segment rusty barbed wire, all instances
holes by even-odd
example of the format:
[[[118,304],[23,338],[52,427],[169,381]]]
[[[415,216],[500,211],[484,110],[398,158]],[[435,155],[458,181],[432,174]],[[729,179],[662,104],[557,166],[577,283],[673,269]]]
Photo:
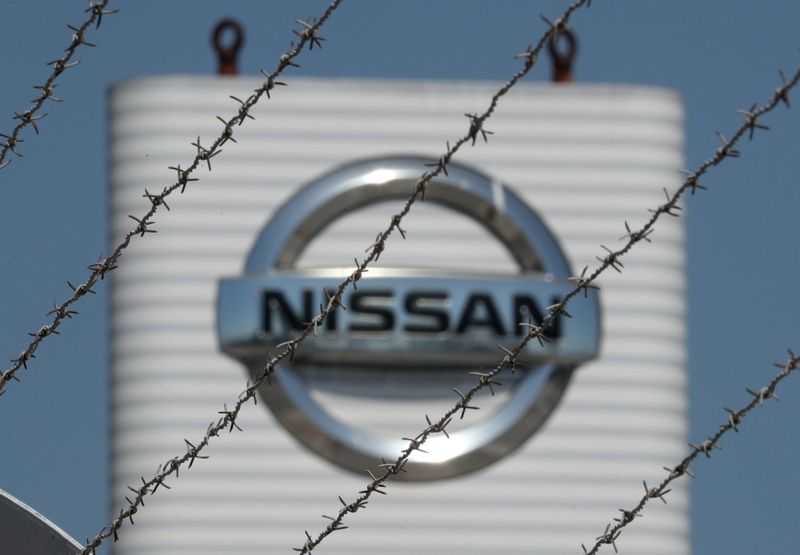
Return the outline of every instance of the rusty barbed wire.
[[[447,175],[446,165],[462,145],[471,141],[473,147],[480,136],[486,143],[492,132],[484,129],[483,125],[493,114],[501,98],[534,67],[540,53],[552,36],[565,28],[572,13],[583,5],[589,5],[592,0],[576,0],[559,19],[552,21],[542,16],[548,27],[534,49],[530,44],[524,52],[514,57],[523,60],[523,65],[490,99],[489,107],[481,114],[465,114],[469,122],[468,131],[451,146],[448,141],[446,152],[438,160],[430,165],[433,169],[424,173],[399,213],[393,216],[387,229],[378,235],[375,242],[367,249],[368,255],[359,263],[356,259],[356,268],[333,292],[329,292],[328,304],[304,329],[298,336],[277,346],[280,352],[274,357],[267,353],[268,360],[258,378],[252,382],[248,380],[246,389],[241,392],[230,410],[226,404],[219,413],[221,417],[207,426],[205,436],[195,444],[184,438],[187,450],[183,455],[174,457],[159,465],[154,476],[148,480],[141,476],[142,486],[128,488],[134,495],[125,497],[128,504],[112,522],[110,526],[103,528],[93,540],[87,540],[81,555],[92,553],[106,538],[111,537],[118,542],[118,531],[127,518],[133,525],[133,516],[144,504],[144,498],[155,493],[160,486],[170,489],[164,481],[174,473],[177,479],[181,467],[186,464],[191,468],[195,460],[209,458],[199,453],[216,437],[227,428],[229,433],[235,430],[243,431],[235,421],[244,405],[252,399],[257,404],[256,391],[268,379],[279,362],[287,358],[291,359],[295,351],[306,338],[316,334],[317,327],[339,307],[343,306],[342,295],[349,286],[360,280],[370,263],[377,260],[385,248],[385,243],[395,229],[405,238],[405,232],[399,225],[418,200],[424,200],[425,187],[440,173]],[[306,24],[306,31],[312,28]]]
[[[6,160],[10,152],[19,157],[24,156],[16,149],[24,140],[18,136],[28,126],[33,127],[35,134],[40,133],[36,122],[45,118],[47,114],[36,115],[48,99],[59,103],[63,101],[53,94],[58,76],[66,70],[78,65],[79,61],[71,61],[78,47],[84,45],[95,48],[96,44],[85,39],[85,32],[94,24],[98,29],[104,15],[111,15],[120,11],[107,9],[109,0],[101,0],[96,2],[90,0],[89,5],[85,12],[91,15],[78,27],[66,25],[73,33],[70,44],[65,50],[65,54],[60,58],[46,63],[53,66],[53,70],[43,85],[34,86],[34,89],[40,90],[40,95],[32,101],[32,106],[22,113],[15,112],[14,119],[20,121],[9,135],[0,133],[5,142],[0,149],[0,171],[11,164],[11,160]]]
[[[247,119],[255,119],[248,111],[265,95],[270,99],[270,90],[287,84],[276,80],[287,67],[300,67],[293,61],[307,44],[311,50],[315,46],[320,48],[324,39],[316,34],[343,0],[333,0],[319,19],[313,18],[306,21],[295,20],[301,27],[292,31],[299,39],[297,43],[292,41],[289,50],[280,56],[279,62],[273,73],[261,70],[266,79],[245,101],[235,96],[229,97],[239,105],[238,112],[227,120],[217,115],[224,126],[222,133],[207,147],[202,146],[199,138],[190,144],[198,150],[191,164],[183,170],[179,164],[168,168],[177,173],[177,181],[158,194],[150,193],[146,188],[143,195],[152,205],[142,217],[128,215],[137,225],[126,233],[123,239],[115,248],[109,256],[87,266],[90,271],[88,279],[78,285],[67,282],[73,293],[59,305],[54,301],[54,308],[46,314],[54,316],[50,323],[29,334],[33,339],[17,358],[11,360],[12,366],[0,375],[0,395],[4,394],[6,384],[13,380],[20,381],[16,374],[21,367],[27,369],[27,364],[33,357],[41,342],[48,336],[60,333],[56,330],[64,320],[78,314],[70,307],[88,293],[94,294],[92,287],[109,272],[117,268],[117,262],[134,237],[157,232],[150,227],[157,222],[151,220],[162,204],[169,212],[166,197],[179,188],[182,194],[189,183],[199,179],[189,177],[201,163],[205,162],[211,171],[211,159],[222,152],[221,147],[228,141],[237,142],[233,137],[234,126],[239,126]]]
[[[500,362],[489,372],[477,371],[469,373],[479,378],[478,382],[465,393],[453,388],[459,399],[439,420],[433,421],[426,415],[427,427],[413,438],[402,438],[409,443],[394,462],[384,462],[379,466],[385,470],[377,477],[367,468],[371,480],[354,501],[348,503],[340,495],[338,499],[342,506],[335,517],[322,515],[330,523],[314,538],[305,530],[306,542],[301,546],[292,549],[303,554],[309,553],[333,532],[346,529],[343,523],[345,517],[365,507],[373,493],[385,494],[386,482],[392,476],[405,471],[404,466],[415,451],[422,451],[421,447],[431,435],[440,433],[449,437],[446,429],[459,412],[462,419],[467,411],[480,408],[471,403],[474,396],[487,386],[494,395],[493,387],[502,385],[494,379],[507,367],[513,372],[519,365],[518,358],[529,342],[535,339],[542,345],[550,340],[543,333],[554,321],[557,316],[571,317],[565,308],[571,299],[583,292],[587,293],[589,288],[598,288],[594,283],[598,277],[610,267],[620,273],[623,268],[620,259],[641,241],[651,242],[650,236],[658,219],[664,214],[677,217],[681,208],[677,203],[689,188],[693,193],[698,189],[705,189],[698,181],[710,168],[719,164],[727,157],[740,157],[740,152],[733,148],[746,133],[751,140],[756,129],[765,130],[769,128],[759,122],[760,117],[769,112],[782,102],[789,107],[788,93],[800,80],[800,69],[789,81],[781,70],[782,85],[776,89],[768,102],[759,109],[755,104],[747,110],[738,110],[744,117],[744,122],[728,141],[718,132],[723,144],[712,157],[705,161],[694,171],[687,171],[687,177],[681,186],[671,195],[665,190],[666,202],[654,209],[650,209],[651,216],[642,227],[635,231],[624,221],[626,233],[621,239],[626,241],[624,246],[616,251],[601,245],[607,255],[597,258],[601,264],[587,276],[588,266],[584,268],[580,276],[570,278],[577,284],[561,301],[547,308],[547,313],[539,324],[521,323],[529,330],[514,348],[498,347],[505,353]],[[616,538],[608,528],[605,535],[599,536],[613,542]]]
[[[629,510],[619,509],[621,516],[613,519],[614,524],[609,523],[602,534],[595,539],[596,543],[588,550],[585,545],[581,544],[584,555],[596,555],[603,545],[611,545],[616,553],[618,553],[616,542],[625,527],[639,517],[651,499],[659,499],[666,504],[665,496],[671,491],[668,487],[673,481],[686,474],[693,476],[688,468],[701,453],[710,459],[712,449],[720,449],[719,440],[731,430],[738,432],[738,425],[755,407],[763,405],[767,399],[779,400],[775,393],[777,385],[800,367],[800,357],[789,348],[787,361],[773,364],[781,370],[766,385],[757,391],[747,388],[747,392],[753,399],[737,410],[723,407],[728,414],[727,421],[713,434],[700,444],[688,443],[692,449],[690,453],[682,459],[680,463],[673,467],[663,467],[669,474],[658,486],[651,488],[643,480],[644,494],[635,507]]]

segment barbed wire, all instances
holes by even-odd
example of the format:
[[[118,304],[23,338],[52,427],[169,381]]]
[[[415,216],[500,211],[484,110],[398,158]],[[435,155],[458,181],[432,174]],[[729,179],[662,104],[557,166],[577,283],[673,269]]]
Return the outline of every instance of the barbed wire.
[[[569,316],[565,309],[567,302],[581,291],[594,288],[593,281],[610,266],[619,272],[622,266],[618,259],[628,252],[633,245],[642,240],[648,241],[654,223],[663,212],[675,217],[680,208],[676,203],[687,188],[702,188],[698,180],[711,166],[715,166],[726,157],[739,157],[739,152],[732,148],[748,130],[751,139],[756,129],[768,129],[757,120],[783,100],[789,106],[788,93],[800,79],[800,71],[788,82],[781,72],[784,83],[775,93],[773,106],[739,111],[745,116],[745,123],[729,141],[720,135],[723,145],[717,152],[725,151],[717,161],[706,161],[696,172],[691,172],[678,192],[671,197],[667,193],[667,203],[654,210],[650,221],[638,231],[631,231],[626,221],[628,244],[617,252],[602,246],[609,253],[601,259],[602,265],[586,278],[586,267],[580,277],[573,278],[577,285],[561,302],[548,308],[548,316],[537,326],[525,324],[530,330],[516,349],[503,349],[506,353],[496,372],[482,373],[472,372],[480,378],[478,386],[464,394],[456,390],[459,400],[446,417],[433,424],[426,415],[429,426],[423,433],[409,440],[409,446],[395,464],[382,464],[386,471],[380,478],[367,471],[374,480],[361,493],[366,497],[354,507],[340,498],[343,508],[339,514],[344,515],[364,507],[372,491],[383,494],[387,477],[402,472],[406,461],[434,433],[447,433],[446,428],[457,412],[475,408],[469,403],[476,392],[487,386],[500,385],[492,379],[506,367],[515,368],[519,354],[531,339],[548,341],[542,334],[557,315]],[[47,314],[55,315],[52,323],[30,334],[34,339],[14,362],[15,366],[0,375],[0,396],[4,393],[4,384],[16,377],[15,372],[33,357],[41,341],[49,335],[58,334],[57,328],[63,320],[78,314],[69,307],[87,293],[94,293],[92,287],[108,272],[117,268],[116,262],[133,237],[157,232],[149,227],[156,223],[151,220],[161,203],[168,209],[165,198],[179,187],[183,193],[193,171],[204,161],[211,171],[210,159],[223,151],[219,148],[233,138],[233,126],[242,124],[259,98],[281,83],[275,80],[286,67],[295,65],[293,60],[306,44],[320,46],[323,39],[314,34],[342,0],[335,0],[317,23],[297,21],[304,27],[294,31],[301,38],[299,43],[282,56],[277,70],[272,74],[265,73],[266,81],[245,101],[232,97],[240,106],[238,114],[227,120],[218,117],[225,127],[222,134],[208,148],[201,146],[199,137],[194,145],[198,153],[190,166],[182,170],[180,166],[170,168],[178,173],[178,181],[155,196],[146,190],[144,195],[151,203],[151,209],[141,218],[130,216],[137,224],[108,258],[102,259],[88,267],[91,271],[89,279],[78,286],[68,283],[74,294]],[[432,165],[433,170],[424,174],[401,211],[393,217],[389,228],[376,237],[376,242],[368,248],[369,254],[330,297],[327,307],[309,325],[299,337],[278,346],[283,350],[264,367],[262,377],[242,393],[253,393],[240,398],[233,411],[224,407],[220,421],[225,424],[213,432],[210,424],[205,439],[210,439],[229,426],[229,432],[239,428],[235,420],[241,407],[251,398],[255,401],[255,391],[270,375],[280,361],[292,356],[304,339],[316,331],[316,327],[342,305],[342,295],[350,285],[359,280],[369,264],[377,260],[385,248],[385,243],[395,229],[405,238],[405,232],[399,225],[417,200],[424,200],[426,186],[440,173],[447,175],[446,166],[463,144],[471,140],[474,146],[479,134],[486,142],[492,133],[482,127],[494,111],[500,98],[533,67],[542,47],[551,36],[565,28],[570,14],[583,4],[589,5],[592,0],[581,0],[574,3],[561,18],[553,22],[543,18],[550,26],[535,49],[530,48],[517,56],[525,60],[525,67],[516,73],[492,99],[489,109],[481,115],[465,114],[470,123],[469,133],[460,139]],[[649,500],[656,497],[662,499],[670,490],[666,488],[672,481],[689,472],[688,467],[700,453],[710,456],[710,449],[719,448],[718,440],[732,428],[738,432],[737,425],[753,408],[770,398],[777,399],[774,393],[776,386],[800,365],[800,357],[789,351],[790,357],[786,363],[775,365],[783,369],[769,384],[758,391],[747,389],[754,399],[737,411],[726,408],[730,415],[728,422],[715,434],[699,445],[691,445],[694,450],[673,469],[665,468],[671,474],[658,486],[649,490],[645,482],[645,496],[631,512],[620,509],[622,516],[613,527],[609,524],[591,551],[584,549],[584,553],[595,553],[602,545],[611,543],[616,552],[615,543],[624,527],[636,518]],[[46,100],[61,101],[52,95],[55,78],[65,69],[75,66],[68,63],[79,44],[95,45],[84,40],[83,33],[95,20],[95,12],[80,28],[69,27],[74,31],[73,42],[64,58],[49,63],[59,67],[42,87],[42,94],[28,111],[14,116],[21,121],[10,136],[1,134],[7,141],[0,154],[0,170],[11,164],[4,160],[9,151],[21,157],[14,147],[24,141],[18,138],[19,132],[30,124],[38,135],[36,122],[47,115],[35,115]],[[203,441],[196,447],[186,440],[187,452],[180,460],[190,468],[196,459],[208,458],[199,454]],[[102,540],[113,535],[116,542],[118,527],[115,521],[110,528],[103,530],[108,533],[95,545],[96,538],[81,553],[93,553]],[[146,482],[142,477],[143,488],[128,488],[139,496],[140,489],[152,487],[151,495],[160,485],[169,488],[163,480]],[[102,14],[115,13],[119,10],[102,10],[109,0],[90,5],[86,12],[101,7],[96,23],[99,27]],[[133,510],[125,516],[122,511],[117,520],[131,519],[142,503],[133,503]],[[295,549],[304,553],[310,551],[326,537],[322,535],[316,545]],[[340,520],[330,531],[345,529]],[[334,525],[338,518],[327,517]],[[165,473],[164,478],[173,473],[170,465],[170,471]],[[178,476],[178,466],[173,467]],[[305,532],[310,543],[312,538]]]
[[[448,141],[446,152],[434,163],[430,164],[433,169],[424,173],[417,183],[413,192],[406,201],[401,211],[392,217],[390,225],[376,237],[376,241],[367,249],[368,255],[359,263],[356,259],[356,268],[338,287],[334,292],[328,292],[328,304],[295,338],[277,346],[281,351],[274,357],[267,353],[268,361],[262,369],[261,374],[241,392],[230,410],[224,405],[220,418],[208,425],[204,437],[195,444],[184,438],[187,450],[183,455],[174,457],[158,467],[154,476],[148,480],[141,476],[142,485],[138,487],[127,486],[134,496],[125,498],[128,505],[120,510],[119,515],[92,540],[87,540],[82,554],[92,553],[107,538],[112,536],[118,541],[118,531],[127,518],[133,525],[133,516],[144,504],[144,498],[155,493],[161,485],[169,489],[164,480],[173,474],[178,477],[180,468],[187,463],[189,469],[197,459],[205,459],[209,457],[200,454],[214,438],[227,428],[229,432],[241,429],[236,420],[243,406],[251,399],[256,403],[256,392],[274,371],[278,363],[287,358],[291,359],[295,351],[306,338],[316,334],[317,327],[339,307],[343,306],[342,296],[348,287],[361,279],[368,266],[379,258],[390,235],[396,230],[405,238],[405,231],[399,226],[417,200],[423,200],[427,185],[440,173],[447,175],[446,166],[461,146],[471,141],[473,147],[480,136],[486,143],[492,132],[484,129],[483,125],[495,111],[499,101],[509,90],[533,68],[542,50],[554,34],[566,29],[569,18],[579,7],[590,4],[592,0],[576,0],[559,19],[552,21],[542,16],[548,27],[535,47],[529,46],[524,52],[514,57],[523,60],[523,65],[491,98],[488,108],[481,114],[465,114],[469,121],[468,131],[451,145]]]
[[[746,390],[753,398],[738,410],[723,407],[728,414],[728,420],[719,427],[718,431],[699,444],[688,444],[693,450],[673,468],[663,467],[669,474],[658,486],[651,488],[643,480],[644,494],[635,507],[629,510],[619,509],[621,516],[612,520],[615,524],[609,523],[602,534],[596,538],[596,543],[588,551],[585,545],[581,544],[584,555],[596,555],[603,545],[611,545],[616,553],[618,551],[616,542],[625,527],[638,518],[651,499],[659,499],[666,504],[665,496],[672,490],[667,487],[675,480],[686,474],[693,476],[688,468],[701,453],[710,458],[712,449],[720,449],[719,440],[730,430],[739,431],[738,426],[746,415],[769,399],[779,400],[774,391],[779,383],[800,367],[800,355],[796,355],[792,350],[788,350],[789,356],[785,362],[773,364],[781,369],[768,384],[757,391],[747,388]]]
[[[190,177],[196,168],[204,161],[211,171],[211,159],[222,152],[221,147],[229,140],[234,142],[234,126],[242,125],[246,119],[256,119],[249,112],[264,95],[270,98],[270,90],[287,84],[277,80],[287,67],[300,67],[293,61],[307,44],[311,50],[315,46],[321,48],[324,39],[316,34],[343,0],[333,0],[319,19],[295,20],[301,27],[292,31],[299,38],[297,44],[293,40],[289,49],[282,55],[273,73],[261,70],[266,79],[246,100],[230,96],[239,106],[238,112],[227,120],[217,116],[224,126],[222,133],[207,147],[202,147],[199,136],[191,145],[196,147],[197,153],[189,166],[183,170],[179,164],[168,168],[177,173],[177,181],[158,194],[154,194],[145,189],[143,196],[151,202],[151,208],[141,217],[128,216],[138,224],[126,233],[123,239],[115,248],[109,256],[87,266],[90,271],[88,279],[78,285],[67,282],[73,293],[59,305],[54,301],[54,308],[46,314],[54,316],[50,323],[29,334],[33,339],[17,358],[11,360],[12,366],[0,375],[0,396],[5,393],[4,388],[12,379],[18,381],[17,372],[21,368],[27,369],[27,363],[35,356],[35,352],[46,337],[59,333],[58,328],[64,320],[78,314],[70,307],[88,293],[94,294],[93,286],[109,272],[117,268],[118,259],[136,236],[144,237],[147,233],[157,233],[152,227],[156,222],[152,220],[161,205],[170,210],[165,198],[179,188],[182,194],[188,184],[199,179]]]
[[[624,246],[616,251],[601,245],[607,254],[597,258],[600,264],[591,274],[587,275],[588,266],[584,268],[580,276],[569,278],[577,284],[561,301],[547,308],[547,313],[539,324],[521,323],[529,330],[514,348],[499,347],[505,353],[500,362],[489,372],[479,371],[469,373],[478,377],[478,382],[465,393],[453,388],[459,399],[440,419],[434,422],[426,415],[427,427],[414,438],[402,438],[409,443],[395,461],[390,463],[385,461],[379,466],[385,470],[377,477],[367,468],[371,480],[354,501],[347,503],[340,495],[339,500],[342,506],[335,517],[322,515],[331,522],[314,538],[305,530],[307,540],[301,547],[292,548],[303,555],[309,553],[333,532],[346,529],[343,523],[346,516],[364,508],[374,492],[385,494],[386,482],[392,476],[405,471],[404,467],[414,452],[419,450],[431,435],[442,434],[449,437],[446,429],[459,412],[462,419],[467,411],[480,408],[471,403],[474,396],[487,386],[494,395],[494,388],[502,385],[494,379],[507,367],[513,371],[520,365],[518,358],[529,342],[535,339],[542,345],[550,340],[543,334],[558,316],[571,317],[565,308],[571,299],[583,292],[587,295],[590,288],[598,288],[594,283],[600,275],[610,268],[622,273],[623,267],[620,259],[641,241],[651,242],[650,236],[658,219],[664,214],[677,217],[681,208],[677,203],[687,190],[705,189],[698,181],[710,168],[719,164],[728,157],[740,157],[740,152],[733,148],[746,133],[751,140],[756,129],[765,130],[769,128],[759,122],[760,117],[769,112],[782,102],[789,107],[788,93],[800,80],[800,69],[789,81],[781,70],[780,75],[783,82],[766,104],[759,109],[755,104],[747,110],[738,110],[744,117],[744,121],[729,141],[718,131],[722,145],[713,156],[704,162],[694,171],[687,171],[687,177],[681,186],[671,195],[665,190],[666,202],[654,209],[650,209],[651,216],[643,226],[634,232],[625,221],[626,234],[620,239],[626,241]]]
[[[401,212],[392,217],[390,227],[378,235],[375,242],[367,250],[369,254],[339,286],[335,292],[329,294],[328,304],[295,338],[279,345],[280,352],[274,356],[267,354],[268,360],[258,378],[247,386],[230,409],[225,405],[218,420],[210,423],[203,438],[195,444],[185,438],[186,452],[159,465],[155,475],[148,481],[142,475],[140,487],[127,486],[135,496],[126,498],[128,505],[120,510],[119,516],[91,542],[87,541],[87,545],[82,553],[90,553],[105,538],[112,536],[117,540],[117,532],[127,518],[133,524],[133,516],[143,504],[144,497],[155,493],[173,473],[178,477],[180,468],[186,464],[191,468],[196,460],[209,458],[201,453],[214,437],[227,428],[229,432],[241,430],[236,420],[245,403],[251,399],[255,402],[257,389],[268,379],[279,362],[291,357],[303,341],[316,332],[316,328],[334,311],[343,304],[341,298],[347,287],[360,280],[370,263],[378,258],[385,248],[385,243],[394,228],[404,237],[400,223],[417,199],[423,199],[426,186],[439,173],[446,173],[446,166],[458,148],[470,140],[475,144],[478,134],[486,140],[489,133],[482,126],[493,112],[500,98],[533,66],[541,49],[552,34],[566,27],[566,19],[562,17],[554,22],[544,19],[551,25],[536,48],[529,48],[518,57],[525,59],[524,66],[492,98],[489,109],[481,115],[467,114],[470,124],[468,132],[451,147],[432,165],[434,169],[424,173]],[[580,277],[572,278],[578,284],[561,302],[548,308],[548,314],[538,326],[530,325],[529,332],[515,350],[504,349],[506,355],[494,371],[487,373],[476,373],[480,378],[479,383],[466,394],[458,393],[459,401],[442,419],[429,425],[424,432],[409,441],[409,446],[394,463],[384,463],[385,472],[379,478],[370,473],[373,480],[355,501],[349,504],[340,498],[343,507],[336,518],[326,517],[332,521],[315,541],[306,533],[308,540],[304,546],[295,550],[308,553],[333,531],[344,529],[341,522],[346,514],[355,512],[366,505],[367,500],[375,490],[384,494],[385,482],[390,476],[400,472],[413,451],[418,450],[427,437],[434,433],[446,433],[446,429],[455,414],[471,408],[470,401],[479,390],[487,386],[500,385],[492,379],[507,366],[516,367],[516,358],[528,342],[535,338],[541,342],[547,339],[541,335],[557,314],[569,316],[565,309],[566,303],[579,293],[593,287],[592,282],[609,267],[621,270],[619,259],[638,241],[647,240],[658,217],[665,212],[673,216],[678,209],[677,202],[687,188],[702,188],[698,180],[711,166],[716,165],[724,158],[739,156],[733,147],[748,129],[766,128],[757,122],[759,117],[772,109],[782,100],[788,104],[788,92],[800,78],[800,71],[793,79],[777,89],[772,101],[760,109],[745,111],[746,119],[739,131],[717,151],[717,155],[692,172],[674,197],[667,196],[668,202],[653,211],[653,217],[640,231],[632,232],[626,222],[628,242],[619,252],[605,248],[609,254],[601,259],[602,265],[587,278],[585,268]],[[567,16],[587,1],[577,1],[567,10]]]
[[[14,119],[19,121],[9,136],[0,132],[0,137],[6,140],[0,149],[0,171],[11,164],[11,160],[6,160],[10,152],[19,157],[24,155],[17,150],[18,145],[25,141],[20,138],[20,134],[26,127],[31,126],[38,135],[39,130],[36,122],[45,118],[47,114],[36,115],[48,99],[59,103],[63,101],[53,94],[58,76],[66,70],[77,66],[80,62],[71,60],[79,46],[95,47],[97,45],[85,39],[85,33],[94,24],[98,29],[104,15],[111,15],[120,11],[106,9],[110,0],[103,0],[96,2],[90,0],[89,5],[85,12],[91,15],[78,27],[66,25],[73,33],[70,44],[65,50],[65,54],[60,58],[46,63],[53,66],[53,70],[43,85],[34,86],[34,89],[40,90],[40,95],[32,101],[31,107],[21,113],[15,112]]]

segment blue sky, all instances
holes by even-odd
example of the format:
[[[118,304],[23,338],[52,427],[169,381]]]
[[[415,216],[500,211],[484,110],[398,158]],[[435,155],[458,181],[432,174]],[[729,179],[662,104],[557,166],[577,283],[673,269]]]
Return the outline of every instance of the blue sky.
[[[244,74],[272,65],[287,46],[294,18],[320,14],[324,1],[236,2],[185,1],[111,2],[123,10],[89,35],[99,47],[80,51],[81,66],[62,75],[57,93],[65,103],[48,105],[40,136],[25,132],[24,155],[0,174],[0,268],[0,356],[13,359],[28,341],[27,332],[40,328],[53,301],[69,293],[65,282],[83,279],[84,267],[106,251],[105,115],[107,87],[117,80],[151,74],[210,74],[216,70],[207,35],[218,18],[233,15],[246,23],[248,36],[240,65]],[[794,287],[800,264],[796,227],[800,197],[797,176],[800,139],[800,108],[779,109],[763,121],[773,129],[742,145],[742,159],[727,161],[703,182],[710,189],[688,199],[691,439],[700,441],[724,420],[723,405],[738,406],[748,400],[743,388],[765,384],[788,346],[800,350],[800,334],[796,324],[800,303]],[[687,115],[687,166],[695,167],[719,146],[714,131],[730,132],[741,121],[735,110],[766,99],[779,84],[778,69],[795,72],[799,57],[800,4],[786,0],[759,4],[757,11],[750,2],[650,2],[594,0],[591,9],[579,11],[572,21],[582,43],[575,74],[578,81],[649,84],[677,89],[683,96]],[[48,340],[31,366],[0,401],[0,486],[31,504],[79,539],[95,534],[107,521],[107,288],[102,283],[96,295],[81,302],[79,316],[61,327],[62,334]],[[325,49],[302,55],[301,68],[286,75],[316,76],[504,80],[519,66],[513,55],[538,38],[545,27],[538,15],[558,16],[567,2],[406,1],[399,3],[347,0],[325,29]],[[788,553],[800,549],[796,531],[800,404],[800,380],[794,376],[778,393],[782,400],[755,412],[710,460],[700,460],[692,484],[693,547],[696,553]],[[0,133],[11,130],[13,112],[25,109],[48,71],[43,63],[59,56],[71,36],[65,25],[82,21],[85,1],[38,2],[5,0],[0,25]],[[551,68],[544,62],[528,80],[548,81]]]

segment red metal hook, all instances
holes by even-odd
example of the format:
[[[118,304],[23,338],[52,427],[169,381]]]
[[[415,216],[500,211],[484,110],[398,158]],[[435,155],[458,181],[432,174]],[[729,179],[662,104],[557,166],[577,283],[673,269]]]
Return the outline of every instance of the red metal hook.
[[[573,82],[572,65],[578,50],[577,39],[574,33],[568,29],[564,29],[551,35],[548,45],[548,50],[553,63],[553,70],[552,81],[559,83]],[[567,50],[563,53],[559,51],[557,42],[561,36],[567,39]]]
[[[219,64],[218,71],[218,75],[238,75],[238,54],[244,42],[244,31],[242,26],[238,21],[231,19],[222,19],[215,27],[212,33],[212,45],[217,55]],[[223,33],[228,29],[232,30],[234,34],[234,38],[232,44],[226,47],[222,45],[221,41]]]

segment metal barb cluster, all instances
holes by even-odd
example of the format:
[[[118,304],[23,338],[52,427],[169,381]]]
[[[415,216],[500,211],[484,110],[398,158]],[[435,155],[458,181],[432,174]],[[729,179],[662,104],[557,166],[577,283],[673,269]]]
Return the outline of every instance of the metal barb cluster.
[[[435,433],[446,433],[444,429],[458,412],[462,419],[467,410],[479,408],[471,404],[474,396],[487,386],[494,393],[493,386],[501,385],[494,378],[508,367],[513,372],[518,365],[518,358],[529,342],[535,339],[542,345],[549,340],[544,334],[559,314],[570,318],[565,306],[581,292],[588,293],[588,289],[597,287],[594,283],[600,275],[610,267],[621,273],[623,269],[620,259],[632,249],[635,244],[643,241],[649,242],[656,222],[663,214],[678,216],[680,198],[689,188],[694,192],[699,186],[699,178],[731,154],[732,149],[748,130],[766,128],[759,123],[759,118],[773,109],[781,102],[788,98],[788,93],[800,80],[800,69],[791,80],[783,79],[783,85],[777,89],[771,99],[760,108],[752,107],[745,115],[745,121],[731,138],[715,155],[688,174],[683,184],[671,195],[665,190],[666,202],[651,211],[651,217],[639,230],[632,230],[625,221],[626,233],[621,239],[626,241],[622,248],[615,250],[602,246],[606,252],[605,256],[599,257],[600,265],[587,275],[588,267],[584,268],[580,276],[570,278],[576,285],[560,302],[547,308],[547,314],[538,325],[527,323],[520,324],[529,329],[522,340],[513,348],[499,347],[503,354],[502,360],[490,371],[470,372],[479,378],[478,383],[465,393],[455,390],[459,399],[438,421],[433,422],[426,416],[428,427],[414,438],[405,438],[409,443],[407,447],[394,462],[383,464],[384,473],[368,485],[353,502],[344,505],[336,517],[319,534],[316,539],[306,541],[303,547],[293,548],[300,553],[308,553],[333,532],[342,528],[342,523],[347,513],[353,513],[365,505],[375,488],[384,487],[389,477],[402,471],[413,452],[420,449],[429,436]],[[616,549],[615,542],[619,535],[618,527],[626,526],[639,512],[621,510],[623,515],[616,520],[616,526],[609,525],[603,535],[597,537],[598,545],[609,543]],[[755,403],[760,403],[769,398],[774,398],[774,382],[757,392],[751,391]],[[647,499],[662,498],[669,491],[662,488],[647,490]],[[734,428],[744,414],[740,411],[731,414],[729,425]],[[683,463],[670,471],[678,476],[688,472],[687,465]],[[699,452],[708,455],[715,442],[698,445]],[[800,361],[791,358],[791,369],[795,368]],[[531,59],[535,57],[539,50],[529,50]],[[556,23],[551,23],[551,30],[556,28]]]
[[[724,409],[729,415],[727,421],[713,434],[698,445],[688,443],[692,450],[675,467],[664,467],[668,474],[657,487],[650,488],[643,482],[645,493],[634,508],[628,510],[620,509],[622,517],[613,519],[613,523],[608,523],[602,535],[595,538],[596,542],[590,549],[581,544],[584,555],[596,555],[603,545],[611,545],[616,553],[618,552],[616,542],[625,527],[638,517],[642,517],[642,512],[651,499],[660,499],[663,503],[667,502],[665,497],[671,490],[668,486],[675,480],[684,475],[693,476],[688,467],[702,454],[709,458],[713,449],[720,449],[719,440],[731,430],[738,432],[738,425],[746,415],[769,399],[779,400],[774,392],[779,383],[800,368],[800,356],[789,350],[787,361],[775,364],[779,371],[766,386],[757,391],[745,389],[753,398],[738,410]]]
[[[52,72],[43,85],[33,87],[41,92],[38,97],[32,101],[32,105],[22,113],[15,113],[14,119],[19,120],[10,135],[0,134],[4,141],[0,149],[0,171],[12,162],[7,158],[10,152],[19,157],[24,155],[16,149],[24,140],[19,135],[29,124],[37,135],[39,131],[37,121],[44,119],[48,114],[37,114],[48,99],[54,102],[63,102],[53,94],[58,76],[66,70],[78,66],[79,60],[71,61],[78,47],[82,45],[94,48],[96,44],[86,40],[86,32],[94,24],[98,28],[104,15],[111,15],[119,11],[107,9],[108,0],[102,0],[95,2],[90,0],[89,5],[85,12],[89,14],[88,18],[78,27],[71,25],[66,25],[73,32],[69,46],[65,50],[65,54],[60,58],[46,63],[53,66]]]
[[[188,184],[199,179],[190,177],[203,161],[211,171],[211,159],[222,152],[221,146],[230,140],[234,142],[233,129],[248,119],[255,119],[249,112],[265,94],[269,99],[269,91],[279,85],[286,85],[275,79],[289,66],[298,66],[293,62],[305,46],[320,45],[322,38],[317,36],[318,30],[343,0],[333,0],[319,20],[314,19],[304,22],[300,41],[291,43],[289,50],[282,55],[276,68],[272,74],[262,71],[267,78],[246,100],[231,97],[239,106],[237,113],[226,120],[218,116],[224,127],[220,135],[207,147],[202,145],[199,138],[190,144],[196,148],[195,158],[185,170],[179,165],[167,168],[176,172],[176,181],[156,195],[145,189],[143,197],[148,199],[151,205],[149,210],[141,217],[128,215],[137,225],[130,229],[109,256],[87,267],[91,272],[86,281],[76,287],[67,282],[74,293],[47,315],[54,315],[51,323],[44,327],[52,331],[45,335],[37,334],[24,351],[15,359],[11,360],[12,366],[0,375],[0,396],[4,393],[4,386],[12,380],[19,381],[16,373],[21,368],[27,368],[28,361],[35,357],[35,353],[44,337],[55,331],[65,318],[78,314],[69,308],[87,293],[95,293],[92,289],[96,283],[104,278],[106,273],[116,269],[119,259],[134,237],[158,232],[151,227],[156,223],[152,218],[162,205],[169,211],[165,198],[178,188],[182,194]],[[101,15],[114,12],[104,9],[106,2],[89,5],[98,23]]]

